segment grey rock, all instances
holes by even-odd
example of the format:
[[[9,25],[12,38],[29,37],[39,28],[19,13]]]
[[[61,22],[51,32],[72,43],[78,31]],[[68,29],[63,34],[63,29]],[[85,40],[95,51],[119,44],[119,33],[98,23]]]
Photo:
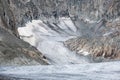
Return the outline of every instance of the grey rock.
[[[33,65],[42,64],[47,65],[48,63],[44,56],[45,55],[41,55],[43,54],[41,53],[35,48],[29,44],[23,41],[15,36],[10,34],[10,33],[5,30],[1,28],[0,29],[0,66],[6,66],[10,65],[8,66],[17,65],[15,66],[22,65]]]

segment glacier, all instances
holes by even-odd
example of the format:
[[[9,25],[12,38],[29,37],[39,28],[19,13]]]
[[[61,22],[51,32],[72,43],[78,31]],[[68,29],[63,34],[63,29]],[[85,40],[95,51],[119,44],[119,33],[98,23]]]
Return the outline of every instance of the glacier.
[[[119,61],[115,61],[115,62],[96,63],[77,64],[61,65],[51,65],[45,66],[43,65],[39,66],[27,66],[17,67],[13,66],[9,67],[1,67],[0,70],[0,78],[4,79],[5,76],[5,80],[7,79],[8,80],[120,80],[120,66],[119,68],[120,63]]]

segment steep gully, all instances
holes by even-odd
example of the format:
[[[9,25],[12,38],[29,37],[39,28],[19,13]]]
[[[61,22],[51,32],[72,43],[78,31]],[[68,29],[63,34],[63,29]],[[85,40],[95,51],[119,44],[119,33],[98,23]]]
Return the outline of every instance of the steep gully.
[[[61,17],[58,24],[54,24],[52,23],[39,20],[33,20],[32,22],[28,22],[25,27],[19,27],[18,30],[19,33],[21,38],[22,39],[27,42],[31,44],[33,46],[34,46],[40,51],[44,54],[50,63],[51,64],[70,64],[81,63],[85,63],[90,62],[90,59],[86,59],[88,58],[84,56],[79,56],[73,51],[71,51],[64,46],[64,41],[68,40],[72,38],[77,38],[75,37],[79,36],[77,32],[79,32],[74,24],[70,18],[67,18],[63,17],[62,19]],[[82,53],[87,55],[88,54],[90,53],[86,52],[82,52]]]

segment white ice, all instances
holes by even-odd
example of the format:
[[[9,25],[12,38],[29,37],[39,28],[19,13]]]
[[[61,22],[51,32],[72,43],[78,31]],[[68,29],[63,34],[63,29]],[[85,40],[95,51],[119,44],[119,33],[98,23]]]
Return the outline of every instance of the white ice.
[[[120,80],[120,66],[119,68],[120,62],[118,61],[114,62],[110,62],[100,63],[93,63],[81,64],[77,65],[79,64],[69,65],[57,65],[41,66],[30,66],[14,67],[1,67],[0,70],[0,76],[1,74],[4,75],[6,78],[7,76],[17,78],[24,80],[28,79],[33,80]]]
[[[20,27],[19,26],[18,31],[22,39],[27,42],[34,46],[41,52],[45,55],[52,65],[53,64],[70,64],[81,63],[85,63],[89,62],[84,58],[84,59],[81,57],[75,54],[75,52],[72,52],[66,48],[63,44],[63,42],[71,38],[76,37],[73,33],[75,33],[77,30],[75,26],[71,20],[70,18],[60,18],[60,22],[59,22],[58,26],[55,25],[51,23],[48,24],[51,24],[53,27],[52,28],[46,24],[44,23],[40,20],[33,20],[32,22],[28,22],[25,27]],[[69,34],[70,33],[72,34]]]
[[[66,18],[62,17],[64,18],[60,18],[60,27],[63,29],[67,29],[68,28],[72,30],[74,32],[78,31],[77,30],[75,26],[70,18]]]

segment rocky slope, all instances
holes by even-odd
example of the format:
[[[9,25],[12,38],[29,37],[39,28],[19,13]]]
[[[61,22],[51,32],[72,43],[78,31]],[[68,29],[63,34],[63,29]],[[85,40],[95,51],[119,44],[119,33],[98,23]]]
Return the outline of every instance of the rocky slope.
[[[5,30],[1,28],[0,29],[0,66],[13,65],[31,65],[35,64],[33,65],[40,64],[48,64],[46,60],[44,59],[44,55],[43,55],[36,49],[29,44],[17,38],[13,35],[12,35],[8,32]]]
[[[66,41],[65,44],[67,47],[73,51],[75,51],[79,54],[82,54],[83,51],[87,51],[89,53],[88,56],[92,56],[93,60],[98,62],[105,61],[116,60],[120,60],[120,45],[119,47],[120,41],[119,43],[120,39],[120,11],[119,7],[120,1],[116,0],[99,0],[95,1],[93,0],[94,1],[93,2],[88,4],[85,2],[86,6],[87,5],[83,11],[81,11],[83,14],[81,18],[78,14],[78,17],[74,22],[78,29],[82,35],[77,38],[71,39]],[[92,0],[90,0],[91,2]]]
[[[19,36],[17,31],[17,27],[14,14],[15,12],[12,11],[10,7],[9,1],[8,0],[2,1],[4,0],[0,0],[0,66],[4,66],[19,65],[29,65],[44,64],[48,64],[47,60],[46,60],[44,55],[35,48],[29,44],[20,39],[19,40]]]
[[[17,29],[19,27],[25,25],[25,23],[34,19],[40,19],[43,21],[50,23],[58,24],[59,22],[59,17],[70,17],[77,28],[78,38],[72,39],[69,40],[65,42],[65,45],[72,50],[77,51],[78,54],[81,50],[84,50],[90,53],[90,55],[94,56],[96,59],[96,57],[100,57],[112,59],[119,59],[120,53],[120,48],[119,43],[120,37],[119,39],[120,31],[120,5],[120,1],[118,0],[0,0],[0,26],[1,30],[0,32],[4,34],[1,34],[2,38],[1,39],[1,43],[5,45],[4,47],[0,48],[0,49],[5,48],[6,50],[5,46],[8,46],[12,45],[13,49],[17,50],[14,52],[17,56],[17,52],[20,51],[25,51],[23,50],[19,50],[15,47],[24,43],[26,44],[28,44],[19,39],[18,40],[19,36]],[[11,37],[14,36],[11,41],[9,45],[6,43],[5,44],[3,39],[7,40],[7,36],[4,36],[5,33],[9,34]],[[13,44],[12,41],[15,41],[14,38],[18,41],[21,41],[21,44],[18,44],[18,42],[16,42]],[[1,50],[1,56],[4,51]],[[38,56],[36,56],[37,60],[39,60]],[[29,55],[27,54],[23,54],[27,56]],[[40,57],[40,60],[44,58]],[[22,48],[26,46],[24,45],[23,45]],[[32,49],[34,48],[30,48],[30,51]],[[9,49],[12,49],[10,46]],[[22,53],[19,55],[18,56],[22,55]],[[28,57],[31,58],[34,60],[32,57]],[[37,53],[36,53],[35,51],[36,55],[38,55]],[[6,59],[7,61],[7,58],[3,58]],[[4,31],[6,32],[1,32]],[[31,45],[27,46],[28,47]],[[29,52],[29,49],[27,49],[28,50]]]
[[[83,20],[87,18],[89,20],[93,21],[97,21],[103,19],[103,18],[110,21],[119,17],[120,13],[119,7],[120,1],[118,0],[84,0],[39,0],[41,1],[35,0],[25,0],[27,1],[21,0],[3,0],[5,1],[0,0],[0,8],[1,14],[0,12],[1,17],[1,21],[3,22],[5,26],[12,30],[14,30],[15,26],[19,27],[23,25],[28,21],[35,19],[40,19],[44,20],[45,17],[49,18],[55,17],[56,18],[63,16],[69,16],[73,18],[73,19],[77,19],[78,18],[83,19]],[[17,33],[17,31],[14,31],[14,33]]]

